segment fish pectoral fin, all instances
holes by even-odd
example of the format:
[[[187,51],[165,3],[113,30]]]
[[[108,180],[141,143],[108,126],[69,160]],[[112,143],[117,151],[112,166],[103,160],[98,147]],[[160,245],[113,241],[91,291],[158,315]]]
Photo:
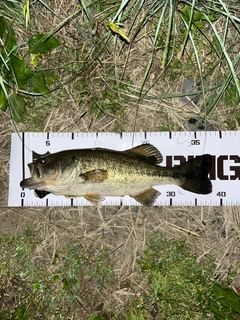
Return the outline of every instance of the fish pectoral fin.
[[[108,178],[108,171],[103,169],[96,169],[88,171],[84,173],[82,173],[78,176],[83,179],[84,182],[88,182],[97,183],[102,182]]]
[[[140,145],[131,149],[126,150],[125,153],[136,156],[139,158],[145,159],[144,160],[154,164],[158,164],[162,162],[163,160],[162,154],[160,152],[156,147],[150,144],[144,144]]]
[[[84,198],[90,202],[90,203],[99,208],[101,207],[102,201],[106,200],[105,199],[101,194],[95,193],[89,193],[84,195]]]
[[[146,189],[139,193],[133,196],[132,197],[137,201],[143,205],[148,206],[149,206],[153,205],[156,200],[161,193],[157,190],[151,187],[147,189]]]

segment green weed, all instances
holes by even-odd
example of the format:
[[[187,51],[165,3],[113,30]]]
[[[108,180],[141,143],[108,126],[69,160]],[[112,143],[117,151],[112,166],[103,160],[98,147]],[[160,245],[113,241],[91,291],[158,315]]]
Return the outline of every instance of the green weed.
[[[136,108],[136,118],[138,114],[138,103],[146,98],[150,98],[150,89],[168,80],[174,84],[181,78],[190,74],[199,77],[203,103],[201,112],[206,117],[213,112],[222,100],[228,101],[236,107],[239,103],[240,91],[239,77],[237,72],[240,60],[235,44],[239,42],[239,21],[237,8],[234,2],[212,1],[151,1],[147,2],[138,0],[117,2],[109,0],[103,1],[80,1],[77,9],[45,33],[35,29],[33,21],[37,21],[39,17],[32,14],[33,9],[38,10],[43,8],[53,16],[59,18],[58,14],[44,2],[34,3],[15,1],[5,1],[0,6],[0,36],[2,40],[0,52],[0,106],[4,112],[9,105],[14,121],[29,120],[28,103],[30,98],[60,90],[67,85],[81,83],[82,90],[91,90],[90,109],[98,118],[107,112],[124,114],[125,106],[118,91],[122,91],[124,96],[127,96],[129,86],[125,87],[126,82],[132,83],[128,70],[131,69],[131,57],[126,55],[129,45],[134,49],[141,43],[147,43],[146,58],[142,66],[142,74],[139,80],[139,90],[132,95]],[[67,37],[62,38],[61,45],[56,35],[67,26],[72,22],[72,28]],[[18,27],[27,28],[25,36],[18,37]],[[155,81],[149,85],[149,78],[153,70],[157,71]],[[105,77],[103,82],[110,87],[101,91],[103,73]],[[168,99],[181,93],[164,93]],[[91,81],[93,73],[95,82]]]
[[[149,294],[143,294],[131,304],[129,312],[125,319],[153,319],[153,314],[156,319],[236,319],[240,316],[240,297],[231,289],[216,282],[213,275],[213,260],[209,257],[202,266],[197,263],[195,255],[187,250],[184,241],[169,241],[157,235],[149,240],[147,248],[141,258],[138,262],[143,273],[147,275],[149,287]]]
[[[16,1],[5,1],[0,6],[0,37],[1,41],[0,52],[0,109],[4,111],[9,107],[11,116],[14,122],[19,122],[30,119],[27,110],[28,100],[32,97],[49,93],[49,89],[47,85],[52,85],[55,81],[57,76],[48,70],[42,70],[39,66],[39,55],[45,55],[60,45],[59,40],[51,35],[35,33],[27,42],[27,49],[22,50],[23,44],[18,41],[19,36],[17,29],[21,26],[23,27],[25,22],[24,15],[23,4]],[[28,61],[28,55],[31,55],[31,62]],[[28,9],[26,14],[29,15]],[[28,15],[27,22],[30,17]]]
[[[101,310],[105,302],[105,294],[108,295],[116,278],[113,269],[113,264],[107,250],[87,250],[78,242],[71,246],[62,246],[56,253],[53,260],[49,260],[49,254],[39,256],[38,249],[42,244],[37,231],[29,227],[25,232],[14,238],[3,234],[0,238],[0,286],[0,319],[16,319],[20,320],[49,318],[50,317],[61,319],[69,318],[76,319],[100,320],[173,319],[240,319],[240,297],[230,288],[220,284],[215,279],[213,274],[214,262],[210,256],[204,263],[198,265],[195,255],[186,248],[184,241],[167,240],[157,234],[149,239],[146,249],[139,259],[138,264],[141,269],[140,279],[144,282],[144,291],[128,305],[123,309],[119,310],[112,305],[105,306],[104,314],[100,311],[96,312],[96,305]]]
[[[62,248],[56,255],[52,262],[43,257],[39,258],[36,252],[40,242],[37,232],[30,228],[22,234],[16,237],[10,237],[4,235],[0,237],[0,254],[1,258],[0,267],[0,283],[1,287],[0,294],[0,319],[32,319],[49,318],[50,315],[60,318],[66,318],[71,314],[72,316],[76,315],[89,313],[92,308],[94,309],[104,291],[110,284],[114,275],[106,250],[93,252],[86,251],[81,245],[76,243],[74,246]]]

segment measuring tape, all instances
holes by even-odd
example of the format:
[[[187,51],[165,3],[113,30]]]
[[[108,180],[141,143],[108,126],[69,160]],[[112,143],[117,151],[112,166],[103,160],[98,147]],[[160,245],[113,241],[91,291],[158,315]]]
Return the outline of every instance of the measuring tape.
[[[209,131],[207,132],[199,131],[197,132],[143,132],[137,133],[125,132],[120,134],[112,133],[20,133],[21,140],[18,134],[14,133],[12,135],[10,166],[10,177],[8,206],[88,206],[91,204],[82,197],[70,199],[63,196],[58,196],[51,194],[42,199],[35,196],[33,190],[22,189],[19,184],[22,179],[30,177],[30,173],[27,164],[33,161],[33,154],[44,154],[47,152],[53,153],[69,149],[75,149],[94,148],[98,147],[116,150],[125,150],[144,143],[150,143],[160,150],[163,156],[163,161],[160,166],[175,166],[190,159],[194,156],[205,154],[212,154],[212,168],[209,176],[212,182],[213,190],[211,194],[205,195],[200,195],[186,191],[175,185],[167,185],[153,186],[162,193],[153,205],[160,206],[238,206],[240,202],[240,152],[238,148],[240,141],[240,132],[236,131]],[[102,204],[104,206],[139,206],[139,203],[129,196],[121,197],[106,197]]]

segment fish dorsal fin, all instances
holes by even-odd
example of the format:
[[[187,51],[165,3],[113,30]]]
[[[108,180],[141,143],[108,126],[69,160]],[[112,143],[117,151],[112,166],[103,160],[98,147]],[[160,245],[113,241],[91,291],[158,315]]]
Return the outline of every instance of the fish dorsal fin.
[[[150,144],[143,144],[127,150],[125,152],[128,154],[133,155],[148,161],[152,163],[157,164],[161,163],[163,160],[162,154],[160,152],[156,147]]]
[[[157,198],[161,193],[157,190],[151,187],[147,189],[146,189],[139,193],[133,196],[132,197],[137,201],[143,205],[148,206],[149,206],[153,205]]]

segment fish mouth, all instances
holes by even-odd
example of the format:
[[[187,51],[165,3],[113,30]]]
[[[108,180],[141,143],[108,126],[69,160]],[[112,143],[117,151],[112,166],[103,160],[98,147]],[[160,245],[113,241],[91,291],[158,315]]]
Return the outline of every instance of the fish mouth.
[[[45,184],[43,182],[39,182],[31,178],[29,178],[22,180],[20,183],[20,187],[25,188],[40,190],[44,190],[44,188]]]
[[[40,167],[38,167],[33,163],[29,163],[28,166],[30,171],[31,177],[23,180],[20,182],[20,186],[23,188],[35,189],[40,190],[44,189],[45,183],[42,181],[37,181],[42,178],[43,178],[43,175]]]
[[[41,168],[37,166],[33,163],[29,163],[28,166],[30,171],[31,177],[32,178],[42,178],[43,175],[42,172]]]

